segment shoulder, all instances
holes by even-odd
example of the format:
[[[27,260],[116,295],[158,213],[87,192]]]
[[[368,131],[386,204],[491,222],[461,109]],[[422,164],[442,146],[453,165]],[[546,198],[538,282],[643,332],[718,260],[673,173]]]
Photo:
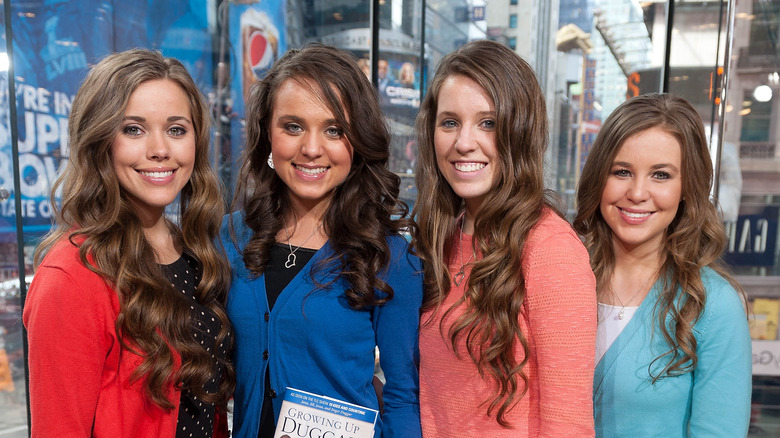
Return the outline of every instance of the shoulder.
[[[40,273],[49,270],[59,270],[68,273],[74,274],[74,277],[79,278],[83,275],[88,275],[99,276],[87,268],[83,263],[80,257],[79,249],[79,245],[83,239],[74,240],[73,243],[66,235],[52,246],[36,270],[36,277],[40,277]]]
[[[81,315],[94,315],[94,311],[84,312],[84,306],[92,309],[105,308],[106,313],[115,313],[119,306],[118,295],[105,280],[82,263],[78,246],[65,237],[52,247],[36,270],[26,300],[25,310],[26,314],[34,310],[45,311],[68,312],[73,311]]]
[[[703,285],[706,291],[706,296],[704,317],[724,318],[730,315],[731,317],[746,318],[746,313],[743,305],[742,298],[735,288],[723,277],[709,267],[706,267],[701,270],[701,277]]]
[[[545,208],[540,219],[530,231],[523,252],[524,263],[551,259],[555,261],[573,262],[590,261],[587,251],[569,223],[549,209]]]
[[[421,270],[421,264],[419,259],[411,250],[410,243],[405,236],[398,234],[392,234],[386,238],[391,257],[390,256],[391,271],[413,272],[417,272]],[[396,269],[391,268],[395,265]]]
[[[704,309],[695,325],[695,332],[700,341],[706,338],[710,338],[725,330],[729,332],[747,331],[747,312],[742,297],[726,279],[710,268],[706,267],[699,271],[706,294]]]
[[[566,240],[573,239],[579,241],[571,225],[564,219],[548,208],[545,208],[538,222],[530,229],[528,240],[529,244],[536,244],[547,241],[550,239],[557,239]]]
[[[224,215],[220,230],[220,236],[222,243],[229,255],[240,251],[248,242],[253,234],[251,229],[247,225],[244,219],[244,211],[242,210]]]

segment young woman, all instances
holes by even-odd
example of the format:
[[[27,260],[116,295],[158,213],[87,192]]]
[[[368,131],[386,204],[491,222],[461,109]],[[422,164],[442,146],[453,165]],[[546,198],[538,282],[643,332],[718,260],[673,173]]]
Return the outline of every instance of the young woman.
[[[288,52],[251,91],[248,99],[247,148],[236,197],[243,210],[232,214],[223,226],[223,235],[237,243],[226,248],[234,272],[227,308],[236,330],[235,362],[237,373],[234,420],[236,437],[272,436],[287,386],[378,410],[379,403],[372,383],[377,345],[385,379],[383,411],[376,425],[376,437],[420,437],[417,362],[417,331],[422,293],[422,278],[419,260],[410,254],[401,233],[411,225],[404,205],[398,201],[399,179],[387,169],[390,136],[379,109],[377,94],[351,55],[331,47],[316,45]]]
[[[419,154],[416,174],[419,196],[413,212],[419,226],[412,242],[424,263],[426,292],[420,337],[420,397],[423,434],[430,437],[474,437],[593,436],[591,395],[596,323],[595,279],[590,269],[587,252],[567,222],[558,215],[546,197],[543,182],[543,165],[547,136],[545,101],[531,67],[507,47],[488,40],[469,43],[441,60],[417,120]]]
[[[31,430],[32,437],[209,437],[226,434],[225,407],[234,383],[231,366],[225,361],[230,343],[230,327],[224,308],[230,269],[215,242],[223,213],[218,182],[209,165],[209,111],[193,81],[180,62],[143,49],[109,55],[92,69],[73,101],[69,124],[70,161],[51,193],[62,190],[62,203],[56,214],[56,227],[36,252],[37,269],[23,310],[29,343]],[[167,218],[164,210],[179,196],[178,224]]]
[[[655,93],[631,99],[619,106],[605,121],[584,166],[577,195],[578,213],[573,225],[586,239],[598,285],[599,313],[594,399],[596,433],[605,437],[643,436],[684,437],[745,437],[749,421],[751,390],[751,345],[741,289],[717,263],[725,247],[726,234],[710,196],[713,172],[702,121],[694,108],[682,98]]]

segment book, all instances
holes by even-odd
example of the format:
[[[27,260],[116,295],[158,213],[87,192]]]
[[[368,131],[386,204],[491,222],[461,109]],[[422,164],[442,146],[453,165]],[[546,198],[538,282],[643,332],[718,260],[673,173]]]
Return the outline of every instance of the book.
[[[288,387],[287,386],[275,432],[274,438],[293,438],[297,437],[326,438],[373,438],[375,425],[379,411],[330,397],[315,394]]]

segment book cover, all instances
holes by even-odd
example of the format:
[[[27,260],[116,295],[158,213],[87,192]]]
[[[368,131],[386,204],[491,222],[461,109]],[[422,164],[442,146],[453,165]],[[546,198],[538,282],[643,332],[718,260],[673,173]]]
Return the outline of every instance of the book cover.
[[[281,438],[309,437],[314,438],[374,438],[374,428],[379,411],[333,398],[307,392],[287,387],[285,393],[281,410],[274,437]]]

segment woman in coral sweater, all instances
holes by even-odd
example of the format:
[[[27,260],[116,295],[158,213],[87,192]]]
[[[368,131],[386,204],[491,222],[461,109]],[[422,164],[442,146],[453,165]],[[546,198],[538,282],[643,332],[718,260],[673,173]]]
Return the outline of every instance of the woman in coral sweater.
[[[417,120],[419,155],[416,176],[420,195],[414,211],[418,226],[412,243],[424,263],[426,293],[420,331],[420,406],[424,437],[511,437],[566,436],[588,437],[594,435],[591,397],[596,327],[595,279],[590,269],[587,252],[567,222],[555,211],[543,186],[543,165],[547,136],[545,101],[531,67],[507,47],[487,40],[469,43],[441,60]]]

